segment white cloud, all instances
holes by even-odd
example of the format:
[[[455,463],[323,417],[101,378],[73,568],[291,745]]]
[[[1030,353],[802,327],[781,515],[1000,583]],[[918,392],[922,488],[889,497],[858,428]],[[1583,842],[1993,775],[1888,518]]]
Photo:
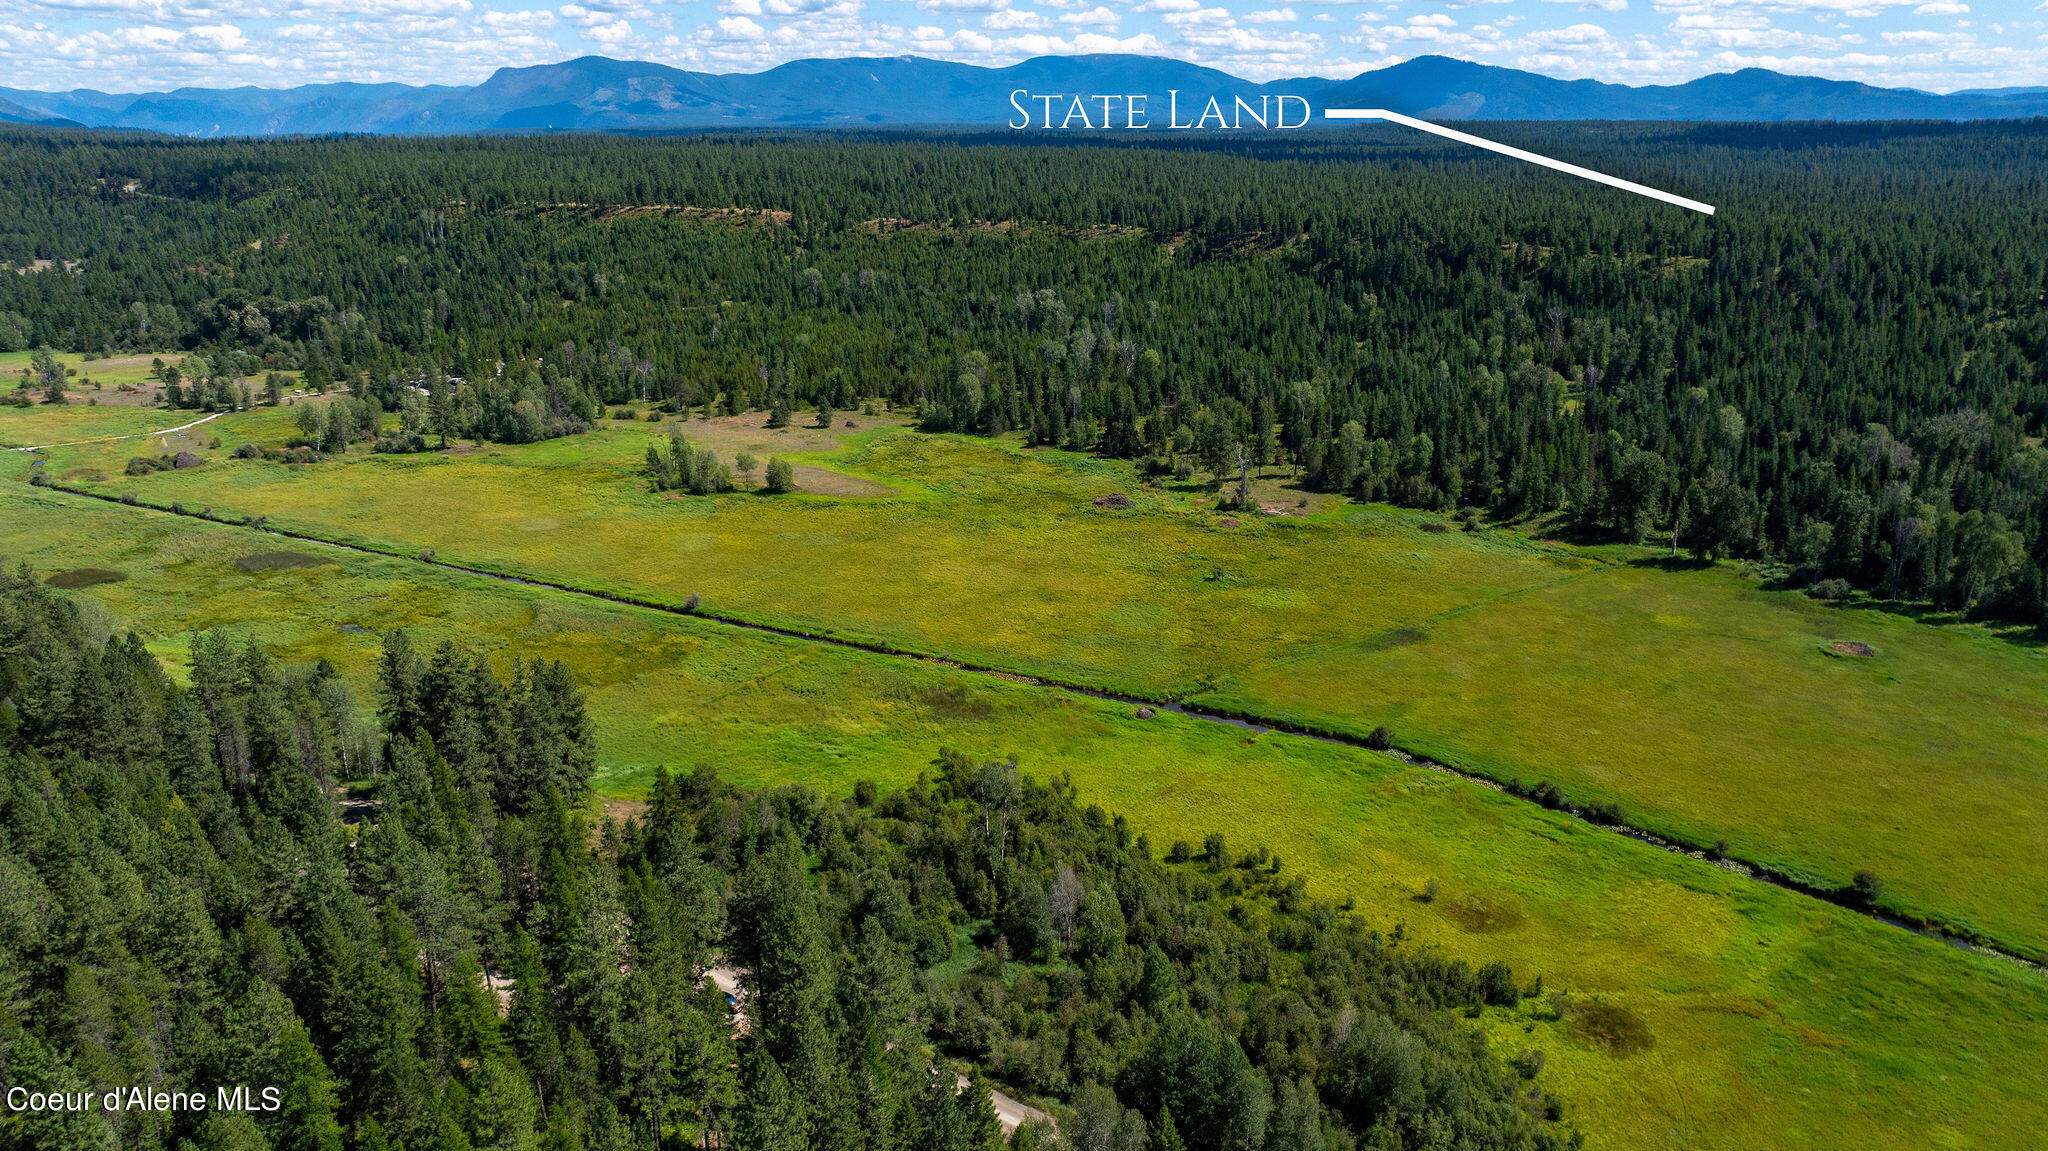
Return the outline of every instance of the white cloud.
[[[1236,22],[1228,10],[1220,7],[1198,8],[1194,11],[1170,13],[1161,18],[1164,23],[1182,29],[1205,27],[1220,27],[1233,26]]]
[[[1313,0],[1261,0],[1258,7],[1219,0],[204,0],[0,0],[0,70],[12,85],[37,88],[280,85],[340,79],[472,84],[498,66],[543,63],[594,51],[712,71],[758,70],[801,57],[921,55],[1001,66],[1035,54],[1127,52],[1174,56],[1254,79],[1303,74],[1346,75],[1432,52],[1555,74],[1634,83],[1683,81],[1709,71],[1747,66],[1935,90],[2048,83],[2048,39],[2039,39],[2048,0],[1997,2],[2001,23],[1971,24],[1973,0]]]
[[[987,30],[1004,31],[1023,29],[1041,29],[1049,26],[1050,22],[1043,14],[1030,10],[1009,8],[995,11],[982,20],[981,26]]]
[[[1120,25],[1122,18],[1119,14],[1105,6],[1099,5],[1092,9],[1064,14],[1058,17],[1058,22],[1070,25],[1114,28]]]
[[[1897,45],[1916,45],[1960,47],[1975,43],[1975,37],[1968,33],[1940,33],[1928,30],[1909,30],[1897,32],[1883,32],[1880,37],[1887,43]]]

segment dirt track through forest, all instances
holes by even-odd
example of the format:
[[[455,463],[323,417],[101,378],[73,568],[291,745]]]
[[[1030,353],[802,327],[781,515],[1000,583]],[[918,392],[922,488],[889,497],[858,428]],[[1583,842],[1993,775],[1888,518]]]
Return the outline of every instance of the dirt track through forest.
[[[201,516],[187,516],[278,537],[372,556],[414,562],[519,586],[539,588],[642,609],[702,620],[708,623],[949,667],[957,670],[1170,713],[1207,722],[1227,724],[1258,735],[1274,733],[1371,751],[1364,738],[1343,733],[1275,722],[1257,715],[1187,705],[1177,700],[1142,697],[1086,684],[1061,681],[844,636],[801,630],[698,609],[469,566],[436,557],[430,550],[409,554],[270,527]],[[1866,917],[1968,951],[2008,961],[2039,973],[2048,970],[2040,961],[1929,925],[1907,922],[1858,902],[1849,891],[1823,888],[1756,864],[1728,857],[1715,858],[1702,846],[1686,844],[1622,822],[1596,821],[1575,804],[1550,809],[1591,825]],[[1386,752],[1416,767],[1443,773],[1504,794],[1513,794],[1491,778],[1395,746]],[[42,490],[87,498],[164,515],[178,515],[169,508],[51,483]],[[1532,797],[1516,797],[1541,807]]]

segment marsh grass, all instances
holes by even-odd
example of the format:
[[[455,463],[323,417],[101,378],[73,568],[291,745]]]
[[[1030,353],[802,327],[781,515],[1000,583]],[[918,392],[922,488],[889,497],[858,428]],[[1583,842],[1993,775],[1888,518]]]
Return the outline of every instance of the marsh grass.
[[[251,460],[133,478],[118,475],[121,449],[96,444],[51,452],[51,467],[98,490],[270,518],[277,527],[679,605],[694,593],[708,613],[868,641],[1067,682],[1203,704],[1362,738],[1383,725],[1406,747],[1497,779],[1550,779],[1576,804],[1616,808],[1638,825],[1834,889],[1864,868],[1886,876],[1888,909],[1949,924],[2025,954],[2048,955],[2048,862],[2033,815],[2048,808],[2048,657],[2035,645],[1765,589],[1733,567],[1646,567],[1637,548],[1567,548],[1503,530],[1439,532],[1440,516],[1328,502],[1305,514],[1220,516],[1199,484],[1146,488],[1126,463],[961,437],[915,434],[888,417],[861,417],[857,428],[766,430],[752,417],[689,422],[689,433],[725,452],[812,447],[789,458],[887,494],[663,498],[646,490],[638,460],[664,426],[628,422],[564,440],[405,457],[352,454],[306,467]],[[258,410],[215,422],[225,450],[244,439],[279,443],[291,433],[289,412]],[[1869,645],[1876,658],[1836,658],[1834,643]]]
[[[1897,1147],[2012,1145],[2012,1133],[2048,1127],[2048,1072],[2034,1056],[2048,1023],[2048,981],[2010,964],[1973,955],[1626,839],[1493,791],[1368,752],[1163,714],[1140,720],[1127,705],[487,580],[398,560],[337,553],[337,567],[237,569],[254,538],[246,529],[0,484],[0,556],[45,570],[124,569],[131,578],[78,591],[133,628],[179,673],[195,632],[224,627],[290,661],[331,660],[368,704],[381,633],[404,626],[429,646],[447,638],[484,648],[503,672],[514,658],[563,658],[589,690],[601,754],[599,789],[627,801],[644,795],[655,766],[710,764],[742,783],[804,782],[828,795],[851,795],[858,780],[908,784],[948,745],[991,757],[1014,753],[1040,778],[1067,772],[1085,798],[1127,816],[1159,846],[1223,831],[1238,851],[1268,846],[1323,899],[1350,899],[1381,930],[1477,964],[1499,959],[1579,1001],[1613,1002],[1640,1017],[1654,1045],[1625,1055],[1585,1036],[1572,1013],[1554,1019],[1538,1000],[1478,1021],[1500,1050],[1546,1052],[1542,1089],[1565,1099],[1595,1148],[1749,1148],[1782,1145]],[[1412,897],[1433,879],[1441,894],[1427,906]],[[957,699],[978,714],[946,715]]]

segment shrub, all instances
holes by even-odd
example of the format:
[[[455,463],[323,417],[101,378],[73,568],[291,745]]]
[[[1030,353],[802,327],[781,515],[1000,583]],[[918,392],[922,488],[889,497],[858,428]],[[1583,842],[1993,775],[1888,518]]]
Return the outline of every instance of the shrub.
[[[264,453],[260,446],[252,442],[245,442],[237,447],[231,454],[232,458],[239,459],[253,459],[263,457]]]
[[[1192,857],[1192,850],[1190,844],[1185,840],[1177,840],[1172,843],[1167,856],[1169,862],[1181,864],[1187,863]]]
[[[1610,801],[1595,801],[1586,805],[1584,812],[1585,817],[1592,822],[1603,825],[1617,825],[1625,822],[1622,810],[1618,804]]]
[[[1498,961],[1481,966],[1476,975],[1477,990],[1482,1001],[1491,1006],[1516,1007],[1522,998],[1521,988],[1514,981],[1511,969],[1507,963]]]
[[[1370,749],[1382,751],[1392,750],[1394,744],[1392,732],[1386,725],[1378,725],[1366,736],[1365,745]]]
[[[796,487],[792,467],[788,462],[778,459],[771,459],[767,465],[765,485],[769,492],[775,494],[783,494],[794,491]]]
[[[429,450],[428,442],[422,434],[416,431],[392,430],[382,434],[376,439],[372,450],[379,453],[398,454],[411,454],[424,452]]]
[[[1204,838],[1203,858],[1212,870],[1223,870],[1230,865],[1231,859],[1224,834],[1218,832],[1211,832]]]
[[[1864,906],[1874,906],[1882,896],[1882,883],[1873,872],[1866,869],[1859,870],[1853,875],[1849,890],[1851,897]]]
[[[1817,581],[1805,589],[1805,594],[1813,598],[1829,601],[1838,601],[1848,599],[1853,589],[1848,582],[1839,578],[1830,578]]]
[[[693,592],[688,595],[685,601],[684,606],[685,611],[693,613],[698,610],[700,602],[700,598],[698,594]]]

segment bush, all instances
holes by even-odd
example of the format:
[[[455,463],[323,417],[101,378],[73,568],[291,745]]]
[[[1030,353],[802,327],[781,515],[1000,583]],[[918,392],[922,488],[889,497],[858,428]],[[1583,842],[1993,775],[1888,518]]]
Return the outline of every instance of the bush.
[[[254,459],[263,457],[264,453],[261,447],[252,442],[245,442],[237,447],[231,454],[232,458],[239,459]]]
[[[1365,746],[1373,750],[1384,751],[1391,750],[1394,745],[1393,736],[1389,728],[1384,725],[1378,725],[1367,736],[1365,740]]]
[[[1618,804],[1610,801],[1595,801],[1586,805],[1584,812],[1585,817],[1592,822],[1602,825],[1618,825],[1625,822],[1622,810]]]
[[[1805,594],[1812,598],[1829,601],[1838,601],[1848,599],[1853,589],[1848,582],[1839,578],[1830,578],[1817,581],[1805,589]]]
[[[1514,1007],[1520,1003],[1522,996],[1521,988],[1514,981],[1511,968],[1504,962],[1492,962],[1480,968],[1476,977],[1477,989],[1482,1001],[1491,1006]]]
[[[1866,907],[1875,905],[1882,896],[1882,883],[1874,873],[1866,869],[1857,871],[1852,878],[1849,893],[1854,900]]]
[[[1211,869],[1219,871],[1230,867],[1231,858],[1224,835],[1219,832],[1212,832],[1205,836],[1203,852],[1203,857]]]
[[[1167,856],[1169,862],[1180,864],[1187,863],[1192,857],[1192,850],[1190,844],[1185,840],[1177,840],[1172,843]]]
[[[378,437],[373,446],[373,452],[392,454],[410,454],[426,452],[430,449],[426,438],[420,433],[415,431],[393,430],[384,433]]]
[[[774,494],[784,494],[796,490],[792,466],[785,461],[778,459],[771,459],[767,466],[765,484],[767,491]]]
[[[698,610],[700,602],[700,598],[698,594],[693,592],[688,595],[684,604],[684,611],[693,613]]]

